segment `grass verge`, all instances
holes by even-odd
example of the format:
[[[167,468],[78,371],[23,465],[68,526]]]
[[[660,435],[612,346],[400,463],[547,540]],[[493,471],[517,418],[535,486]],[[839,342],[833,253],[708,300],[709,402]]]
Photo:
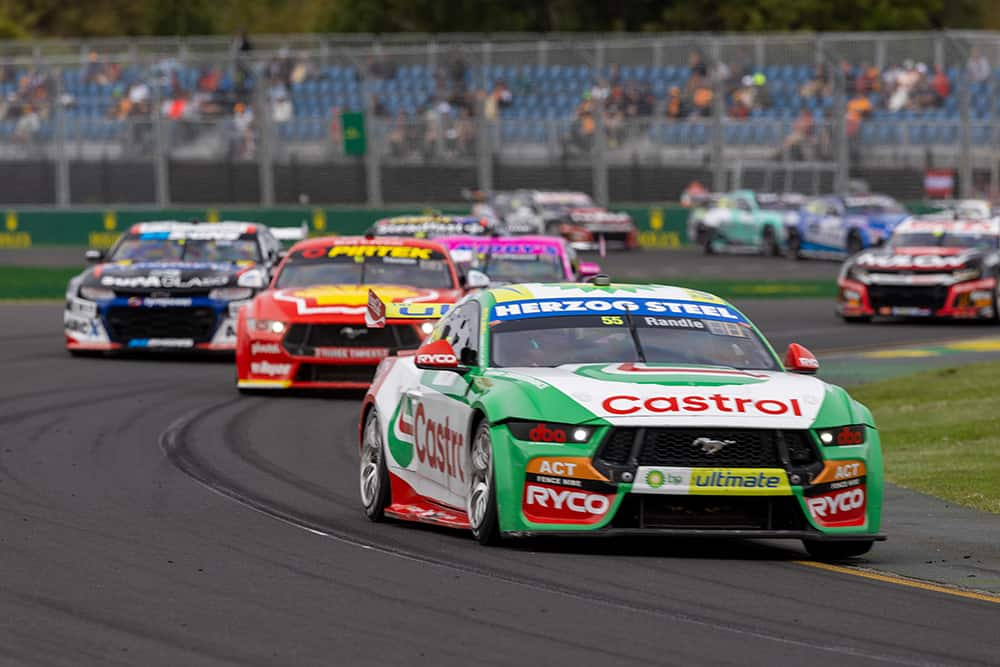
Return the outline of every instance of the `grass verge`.
[[[70,278],[82,271],[80,267],[68,268],[38,267],[6,266],[0,266],[0,299],[28,300],[41,299],[62,299],[65,294],[67,284]]]
[[[852,395],[872,409],[881,434],[887,479],[901,486],[984,511],[1000,513],[1000,412],[996,398],[1000,393],[1000,361],[967,366],[928,371],[902,378],[880,381],[852,389]]]
[[[712,293],[727,299],[772,298],[834,298],[836,294],[836,284],[829,280],[783,281],[753,281],[682,279],[670,283],[680,286]],[[21,266],[0,266],[0,299],[11,300],[40,299],[63,299],[68,280],[83,269],[76,267],[61,268]],[[656,279],[628,278],[625,282],[635,283],[650,282],[664,282],[662,278]]]

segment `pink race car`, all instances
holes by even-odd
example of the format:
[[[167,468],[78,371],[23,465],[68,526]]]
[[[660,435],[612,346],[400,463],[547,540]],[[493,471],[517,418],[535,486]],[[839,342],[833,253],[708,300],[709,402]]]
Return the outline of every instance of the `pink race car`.
[[[600,266],[591,262],[582,262],[570,244],[560,237],[535,236],[491,237],[453,236],[434,239],[447,248],[455,264],[463,274],[472,268],[487,274],[493,285],[506,283],[584,281],[600,273]]]

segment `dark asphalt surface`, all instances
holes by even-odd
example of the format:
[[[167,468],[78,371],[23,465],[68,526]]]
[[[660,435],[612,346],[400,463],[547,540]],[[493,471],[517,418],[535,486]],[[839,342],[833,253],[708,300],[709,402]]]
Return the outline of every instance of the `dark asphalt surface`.
[[[356,396],[238,398],[230,363],[158,359],[70,359],[62,349],[58,305],[0,305],[0,364],[5,378],[0,397],[0,665],[174,665],[787,664],[835,665],[914,664],[997,665],[1000,652],[1000,605],[804,567],[794,562],[805,555],[797,543],[640,540],[602,541],[534,541],[486,550],[461,533],[396,524],[367,523],[357,503]],[[993,333],[968,327],[849,327],[832,318],[827,302],[788,301],[743,304],[779,347],[793,339],[819,350]],[[890,494],[886,529],[892,536],[860,564],[882,570],[939,558],[943,533],[968,531],[969,548],[1000,521],[894,489]]]

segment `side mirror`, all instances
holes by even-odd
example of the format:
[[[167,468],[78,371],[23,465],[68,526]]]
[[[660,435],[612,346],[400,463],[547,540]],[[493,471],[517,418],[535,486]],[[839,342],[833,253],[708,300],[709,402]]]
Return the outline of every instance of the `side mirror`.
[[[446,340],[442,339],[423,344],[415,353],[415,367],[426,370],[463,372],[464,368],[460,367],[459,359],[450,343]]]
[[[599,264],[592,262],[587,262],[585,261],[580,263],[579,271],[578,272],[580,281],[585,281],[601,273],[601,268]]]
[[[466,289],[480,289],[489,287],[491,281],[489,277],[484,273],[475,269],[470,269],[465,276],[465,285]]]
[[[785,369],[791,372],[805,374],[815,374],[819,368],[819,363],[815,356],[807,349],[802,345],[795,343],[790,343],[787,349],[785,360]]]
[[[104,251],[96,249],[90,249],[85,252],[85,258],[88,263],[99,263],[104,257]]]

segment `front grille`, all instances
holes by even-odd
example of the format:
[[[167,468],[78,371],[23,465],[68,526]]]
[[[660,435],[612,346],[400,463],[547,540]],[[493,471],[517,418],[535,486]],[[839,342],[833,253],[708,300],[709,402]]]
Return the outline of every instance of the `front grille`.
[[[871,307],[877,311],[881,307],[905,307],[926,308],[937,310],[944,307],[947,300],[949,288],[945,286],[917,286],[895,285],[869,285],[868,292]]]
[[[612,522],[612,526],[618,528],[673,528],[719,530],[805,530],[806,526],[802,512],[794,497],[682,496],[627,494]]]
[[[295,382],[359,382],[370,383],[374,376],[377,365],[360,365],[350,364],[338,365],[302,363],[299,367],[294,379]]]
[[[626,465],[633,443],[639,438],[637,465],[644,466],[711,467],[786,467],[786,462],[804,466],[817,460],[817,455],[807,432],[755,429],[615,428],[595,456],[597,463],[615,466]],[[724,443],[721,449],[709,454],[700,438]]]
[[[165,307],[145,308],[116,307],[108,309],[107,320],[110,336],[113,341],[120,342],[136,339],[161,338],[173,338],[192,339],[196,342],[206,342],[210,341],[217,327],[217,314],[214,309],[206,307]]]
[[[408,325],[389,325],[383,328],[367,328],[362,324],[292,324],[281,343],[289,353],[295,355],[312,355],[316,347],[359,348],[387,348],[392,352],[402,349],[416,349],[420,343],[420,336],[414,328]]]
[[[604,237],[606,243],[626,243],[628,239],[629,233],[625,231],[619,232],[605,232],[591,231],[595,241],[599,241],[600,237]]]

